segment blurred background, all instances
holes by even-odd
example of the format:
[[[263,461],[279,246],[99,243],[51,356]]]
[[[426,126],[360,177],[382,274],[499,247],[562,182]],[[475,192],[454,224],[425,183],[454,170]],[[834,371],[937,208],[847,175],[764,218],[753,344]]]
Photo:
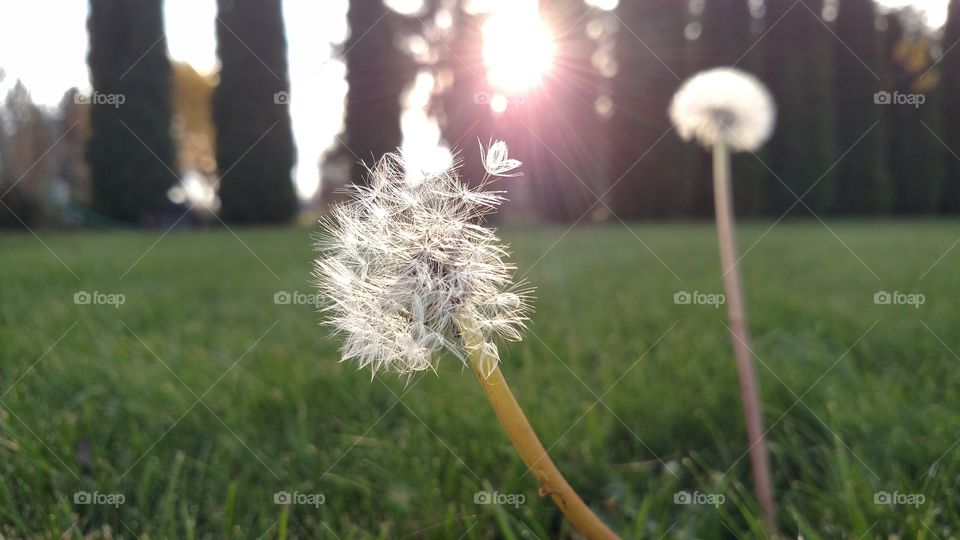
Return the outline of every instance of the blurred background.
[[[756,75],[770,87],[780,110],[776,135],[759,155],[738,155],[735,161],[737,211],[743,216],[878,215],[928,215],[960,212],[960,27],[960,2],[953,0],[641,0],[637,1],[375,0],[312,2],[305,0],[166,0],[63,2],[40,0],[5,7],[0,36],[3,104],[0,108],[0,227],[185,227],[224,223],[280,223],[315,218],[347,182],[364,181],[364,167],[384,153],[402,147],[413,173],[441,169],[460,158],[468,179],[477,170],[478,142],[501,137],[526,167],[527,179],[513,183],[504,219],[522,222],[707,218],[713,213],[706,152],[678,140],[665,114],[671,96],[687,76],[711,66],[735,65]]]

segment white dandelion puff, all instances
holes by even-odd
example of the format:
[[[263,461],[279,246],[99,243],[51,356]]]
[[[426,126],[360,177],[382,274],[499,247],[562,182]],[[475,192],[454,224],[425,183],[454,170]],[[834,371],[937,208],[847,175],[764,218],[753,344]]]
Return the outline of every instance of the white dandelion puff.
[[[670,118],[677,128],[679,135],[685,140],[695,139],[702,145],[709,148],[719,144],[724,144],[734,151],[755,151],[767,141],[772,133],[776,114],[774,102],[767,88],[754,76],[733,68],[721,67],[699,73],[684,83],[674,96],[669,111]]]
[[[362,367],[408,375],[436,367],[436,353],[444,348],[466,363],[468,354],[457,329],[466,321],[481,336],[487,374],[496,367],[499,357],[493,339],[520,340],[529,309],[526,295],[513,284],[514,267],[505,261],[508,252],[493,230],[481,222],[503,202],[502,192],[484,190],[492,180],[488,175],[475,190],[460,181],[456,167],[410,180],[406,175],[404,158],[399,154],[386,154],[370,172],[369,185],[350,185],[350,199],[333,209],[316,244],[321,253],[313,272],[325,301],[326,323],[343,336],[342,361],[354,359]],[[484,160],[491,175],[503,175],[519,167],[520,161],[508,159],[504,142],[493,143]]]

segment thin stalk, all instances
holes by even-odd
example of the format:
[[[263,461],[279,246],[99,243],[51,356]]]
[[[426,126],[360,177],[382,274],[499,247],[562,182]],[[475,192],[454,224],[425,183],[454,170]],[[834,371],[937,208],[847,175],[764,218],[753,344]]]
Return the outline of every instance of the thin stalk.
[[[713,148],[713,160],[715,207],[721,261],[724,272],[724,283],[732,343],[735,356],[745,417],[754,488],[770,532],[776,533],[776,511],[773,493],[768,453],[754,366],[751,354],[750,340],[735,241],[729,149],[720,141]]]
[[[617,535],[594,514],[567,482],[550,458],[514,397],[499,367],[495,367],[487,373],[484,368],[489,366],[483,348],[482,337],[471,321],[459,321],[458,325],[462,336],[463,342],[479,381],[496,415],[524,462],[540,482],[540,495],[549,495],[577,531],[589,539],[618,539]]]

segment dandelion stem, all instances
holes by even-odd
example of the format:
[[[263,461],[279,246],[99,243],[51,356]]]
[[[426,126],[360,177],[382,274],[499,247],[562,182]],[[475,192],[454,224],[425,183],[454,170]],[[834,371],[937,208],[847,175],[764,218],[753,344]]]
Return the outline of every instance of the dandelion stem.
[[[513,395],[499,367],[492,363],[484,351],[482,337],[472,322],[460,320],[458,324],[464,345],[480,383],[495,413],[524,462],[540,482],[540,494],[550,496],[578,532],[590,539],[615,539],[619,537],[594,514],[567,482],[550,458]]]
[[[755,492],[771,533],[776,532],[776,512],[773,494],[768,454],[754,365],[751,354],[750,340],[735,241],[731,180],[730,154],[726,145],[720,140],[713,147],[714,193],[719,244],[731,337],[735,356],[746,423],[750,458]]]

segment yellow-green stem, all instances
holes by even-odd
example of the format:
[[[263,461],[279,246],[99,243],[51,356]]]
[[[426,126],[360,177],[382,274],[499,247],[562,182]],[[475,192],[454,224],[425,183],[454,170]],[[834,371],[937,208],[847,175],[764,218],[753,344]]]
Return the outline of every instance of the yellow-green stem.
[[[458,324],[464,344],[480,383],[497,417],[526,465],[539,481],[541,495],[549,495],[577,531],[589,539],[617,539],[617,535],[593,513],[567,482],[550,458],[513,395],[499,367],[489,368],[490,363],[483,348],[483,339],[471,321],[460,320]]]

